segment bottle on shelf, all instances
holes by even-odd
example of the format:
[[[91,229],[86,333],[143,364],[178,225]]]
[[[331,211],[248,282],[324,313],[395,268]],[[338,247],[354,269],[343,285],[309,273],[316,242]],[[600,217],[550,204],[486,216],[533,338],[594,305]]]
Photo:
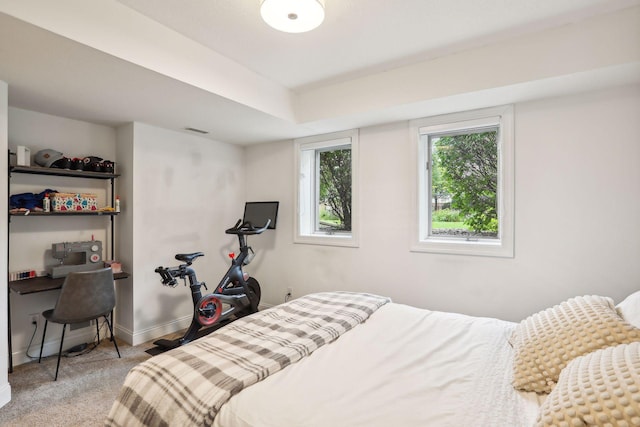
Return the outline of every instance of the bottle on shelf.
[[[120,212],[120,200],[118,195],[115,200],[115,212],[118,213]]]
[[[50,212],[50,201],[48,193],[47,195],[46,193],[43,199],[43,211],[46,212]]]

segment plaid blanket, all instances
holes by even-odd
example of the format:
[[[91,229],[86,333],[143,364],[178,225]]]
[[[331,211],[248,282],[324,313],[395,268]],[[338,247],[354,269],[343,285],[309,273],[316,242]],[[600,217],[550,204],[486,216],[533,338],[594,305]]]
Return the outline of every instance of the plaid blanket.
[[[162,426],[211,425],[221,406],[230,398],[242,390],[308,355],[321,346],[331,342],[366,319],[389,300],[383,297],[366,294],[342,292],[330,292],[309,295],[238,320],[192,343],[149,359],[131,370],[105,422],[106,426]]]

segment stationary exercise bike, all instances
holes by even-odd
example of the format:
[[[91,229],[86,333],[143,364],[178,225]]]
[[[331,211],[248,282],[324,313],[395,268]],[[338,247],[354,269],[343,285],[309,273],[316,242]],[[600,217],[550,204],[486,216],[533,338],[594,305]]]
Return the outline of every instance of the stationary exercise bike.
[[[246,236],[261,234],[269,227],[272,220],[268,219],[265,225],[256,229],[251,223],[240,220],[232,227],[226,230],[225,234],[234,234],[238,236],[240,253],[236,256],[230,253],[231,265],[213,292],[203,296],[201,292],[202,285],[208,290],[204,282],[199,282],[195,271],[191,266],[196,259],[205,255],[201,252],[178,254],[174,257],[184,263],[176,267],[159,267],[154,270],[161,276],[163,285],[173,287],[177,286],[177,278],[183,279],[185,287],[188,279],[194,307],[194,315],[189,328],[181,338],[173,340],[161,339],[154,342],[157,346],[168,349],[178,347],[204,335],[236,319],[258,311],[261,294],[260,285],[256,279],[243,272],[243,266],[249,264],[255,255],[253,249],[247,245]]]

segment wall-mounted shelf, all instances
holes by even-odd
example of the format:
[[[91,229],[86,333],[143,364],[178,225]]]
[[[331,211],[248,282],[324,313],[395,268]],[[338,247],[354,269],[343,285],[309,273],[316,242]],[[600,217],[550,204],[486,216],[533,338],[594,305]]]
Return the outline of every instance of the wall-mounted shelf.
[[[65,177],[87,179],[109,180],[111,206],[114,206],[115,196],[114,180],[121,175],[114,173],[73,170],[32,166],[8,166],[8,194],[11,194],[11,180],[13,174],[23,174]],[[7,226],[7,236],[9,236],[12,218],[23,217],[61,217],[98,216],[109,217],[110,223],[110,231],[109,236],[111,244],[110,259],[114,260],[114,218],[119,213],[114,211],[54,211],[46,212],[38,211],[30,212],[9,211],[9,220]],[[48,277],[39,277],[18,281],[9,281],[8,292],[13,291],[20,295],[58,289],[62,286],[65,278],[55,279]],[[8,308],[7,312],[8,318],[9,356],[9,372],[13,372],[11,329],[11,312],[10,295],[8,295]],[[128,273],[116,273],[113,278],[118,279],[129,277]],[[10,249],[9,244],[9,238],[7,238],[7,265],[9,266]],[[9,161],[12,156],[9,151]]]
[[[113,216],[118,215],[118,212],[112,211],[60,211],[40,212],[34,211],[27,214],[24,212],[9,212],[9,215],[19,217],[47,216]]]
[[[63,176],[96,179],[111,179],[119,177],[119,174],[102,172],[71,170],[54,168],[50,168],[31,166],[10,166],[9,173],[35,174],[38,175]]]

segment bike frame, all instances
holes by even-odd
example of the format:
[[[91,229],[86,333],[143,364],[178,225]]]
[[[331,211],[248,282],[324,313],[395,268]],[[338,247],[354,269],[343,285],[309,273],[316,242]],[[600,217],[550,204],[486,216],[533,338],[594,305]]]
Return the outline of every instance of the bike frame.
[[[247,281],[242,268],[252,248],[246,245],[246,239],[244,235],[238,234],[239,245],[240,247],[240,252],[237,257],[233,257],[231,260],[231,265],[216,288],[214,293],[225,294],[226,290],[235,288],[240,284],[245,292],[249,292]]]
[[[202,253],[176,255],[176,258],[185,262],[177,267],[171,268],[158,267],[155,271],[160,274],[164,285],[177,286],[176,278],[188,280],[194,307],[194,312],[191,324],[184,336],[178,340],[160,340],[155,343],[164,347],[174,347],[185,344],[196,338],[199,330],[204,326],[209,327],[229,319],[233,315],[238,313],[250,307],[252,312],[257,311],[259,296],[255,294],[249,285],[248,276],[243,271],[243,266],[251,262],[249,256],[253,254],[253,250],[247,244],[246,234],[260,234],[268,227],[270,220],[263,228],[255,229],[248,223],[249,229],[244,229],[239,220],[235,226],[227,230],[227,234],[237,234],[240,252],[237,257],[231,254],[231,265],[215,289],[213,293],[202,296],[201,286],[206,286],[204,282],[199,282],[195,270],[190,266]],[[227,308],[222,309],[223,305]]]

